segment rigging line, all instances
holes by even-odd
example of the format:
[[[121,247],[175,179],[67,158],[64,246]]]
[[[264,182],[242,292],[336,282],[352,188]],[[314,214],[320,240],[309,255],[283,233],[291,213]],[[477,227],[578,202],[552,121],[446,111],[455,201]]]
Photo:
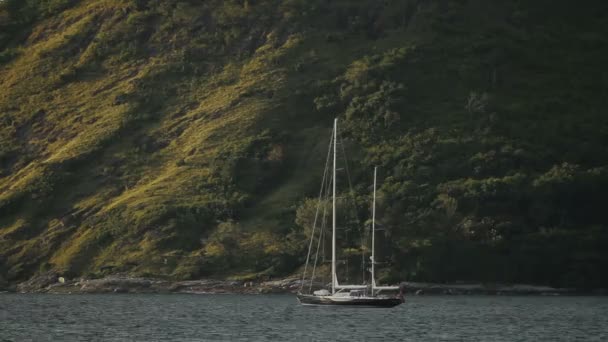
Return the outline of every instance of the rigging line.
[[[321,204],[321,199],[323,194],[323,190],[326,176],[328,172],[328,168],[331,151],[331,144],[334,138],[334,134],[332,130],[329,144],[327,157],[326,158],[325,168],[324,172],[320,191],[319,196],[319,204],[316,209],[312,232],[311,233],[311,239],[309,245],[304,271],[302,277],[301,285],[300,287],[300,291],[303,289],[304,283],[310,257],[310,253],[312,248],[318,215],[319,211],[319,207]]]
[[[316,250],[315,257],[313,265],[313,269],[310,281],[309,290],[311,292],[316,272],[316,268],[318,264],[319,254],[319,245],[324,239],[326,229],[327,225],[327,209],[329,201],[331,185],[333,181],[333,175],[329,171],[329,159],[327,162],[327,175],[328,175],[324,181],[324,188],[325,192],[320,199],[320,205],[323,205],[323,213],[321,217],[321,228],[320,226],[318,245]]]
[[[352,183],[349,170],[347,156],[346,151],[344,146],[345,144],[344,143],[340,144],[343,154],[343,158],[349,186],[349,192],[353,200],[353,204],[355,204],[354,192],[353,191]],[[341,131],[338,133],[341,141],[344,141]],[[356,217],[357,221],[359,221],[359,217],[356,213]]]
[[[349,166],[348,165],[348,160],[346,152],[344,145],[346,144],[342,143],[341,146],[343,154],[343,158],[349,186],[349,194],[352,201],[353,206],[355,209],[355,219],[360,231],[361,231],[361,220],[358,214],[355,195],[353,189],[352,183]],[[341,131],[338,133],[341,141],[344,141]]]
[[[303,288],[306,274],[310,257],[312,246],[314,239],[319,210],[321,204],[321,200],[323,195],[323,191],[325,184],[325,180],[327,176],[331,149],[331,144],[334,138],[334,134],[332,130],[332,132],[328,149],[328,154],[326,160],[321,187],[319,195],[319,203],[316,209],[312,232],[311,233],[311,239],[309,245],[306,261],[301,283],[300,292]]]
[[[316,268],[319,255],[319,250],[324,233],[326,225],[327,208],[327,204],[323,206],[323,211],[321,225],[317,247],[313,267],[310,284],[309,287],[309,293],[311,292],[316,271]],[[326,193],[329,193],[328,189]]]
[[[327,262],[326,261],[325,244],[325,240],[326,232],[327,231],[323,230],[320,237],[322,241],[321,242],[321,243],[323,247],[321,250],[321,263]],[[322,227],[325,229],[326,225]]]
[[[324,200],[325,207],[324,216],[322,216],[322,229],[323,229],[320,234],[320,238],[324,241],[321,242],[323,247],[322,252],[322,262],[326,262],[325,243],[324,244],[326,233],[325,229],[327,226],[327,218],[326,209],[329,202],[330,194],[330,185],[333,180],[333,176],[330,175],[327,182],[326,187],[326,191],[325,195]]]
[[[339,144],[341,145],[343,156],[344,163],[347,176],[347,180],[349,185],[349,193],[353,202],[353,203],[354,204],[356,209],[356,203],[353,189],[348,160],[345,147],[344,148],[345,143]],[[340,132],[338,132],[340,141],[344,141],[341,130]],[[355,218],[357,219],[358,223],[360,223],[360,219],[358,215],[358,213],[356,213]]]
[[[345,262],[346,276],[346,280],[348,284],[350,282],[349,271],[349,266],[348,259],[349,259],[347,255],[345,257]],[[348,243],[348,230],[346,230],[345,236],[347,237],[345,239]]]
[[[321,218],[321,231],[320,229],[318,244],[315,256],[315,261],[314,261],[312,274],[309,288],[309,292],[311,291],[316,271],[316,267],[318,263],[319,253],[320,244],[324,241],[325,232],[327,225],[327,203],[329,203],[330,191],[329,183],[330,185],[333,177],[331,175],[328,177],[328,181],[325,188],[324,207],[323,214]],[[324,252],[324,248],[322,251]]]
[[[330,185],[333,180],[333,175],[330,175],[328,181],[326,185],[326,191],[323,199],[325,207],[329,204],[329,199]],[[323,240],[323,250],[322,248],[323,257],[322,262],[325,262],[326,255],[324,238],[325,240],[326,231],[324,230],[320,236]],[[327,217],[326,215],[322,217],[322,227],[325,229],[327,226]]]
[[[365,251],[363,247],[365,245],[364,236],[364,230],[362,227],[361,220],[358,213],[357,208],[356,201],[353,189],[352,184],[348,163],[344,140],[341,132],[342,131],[338,132],[339,138],[342,143],[340,145],[342,149],[346,173],[349,186],[349,192],[355,212],[355,220],[360,233],[361,239],[362,257],[361,262],[362,278],[362,282],[365,282]]]

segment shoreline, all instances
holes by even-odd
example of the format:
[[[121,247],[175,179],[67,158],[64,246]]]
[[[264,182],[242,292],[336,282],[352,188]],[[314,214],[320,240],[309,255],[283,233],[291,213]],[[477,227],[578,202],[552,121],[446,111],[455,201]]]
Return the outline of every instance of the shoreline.
[[[171,293],[196,294],[296,294],[301,287],[301,280],[297,278],[288,278],[284,279],[258,282],[248,281],[247,282],[211,279],[180,281],[165,280],[154,278],[131,277],[124,275],[115,275],[97,279],[87,279],[83,278],[68,280],[62,277],[46,275],[36,277],[12,287],[0,289],[0,292],[17,293],[79,294],[128,293],[150,293],[167,294]],[[608,295],[608,289],[583,290],[579,289],[555,288],[546,286],[519,284],[507,284],[457,283],[445,284],[414,282],[404,282],[400,284],[406,289],[406,295],[528,295],[551,296],[571,296],[592,295],[599,296]],[[321,284],[315,284],[315,288],[320,287]]]

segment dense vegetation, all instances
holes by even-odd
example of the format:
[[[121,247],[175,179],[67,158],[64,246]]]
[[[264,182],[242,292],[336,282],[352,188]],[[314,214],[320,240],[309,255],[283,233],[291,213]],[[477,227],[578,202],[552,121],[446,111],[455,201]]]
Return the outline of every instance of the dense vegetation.
[[[385,231],[382,280],[523,282],[583,288],[608,287],[608,219],[604,212],[608,181],[608,77],[608,6],[601,0],[575,4],[571,1],[403,0],[170,0],[5,0],[0,2],[0,278],[18,282],[48,269],[70,276],[97,276],[117,272],[175,278],[284,276],[298,270],[305,258],[311,201],[319,187],[332,119],[339,116],[350,155],[354,196],[360,218],[368,217],[371,167],[380,166],[379,216]]]

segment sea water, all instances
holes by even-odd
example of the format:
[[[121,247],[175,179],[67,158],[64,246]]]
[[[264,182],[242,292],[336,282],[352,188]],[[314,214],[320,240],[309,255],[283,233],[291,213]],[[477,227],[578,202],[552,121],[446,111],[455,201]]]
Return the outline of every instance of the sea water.
[[[299,305],[294,295],[152,295],[148,294],[72,295],[0,294],[0,341],[329,341],[608,341],[608,297],[472,296],[434,296],[406,297],[406,304],[390,309],[335,307],[304,307]]]

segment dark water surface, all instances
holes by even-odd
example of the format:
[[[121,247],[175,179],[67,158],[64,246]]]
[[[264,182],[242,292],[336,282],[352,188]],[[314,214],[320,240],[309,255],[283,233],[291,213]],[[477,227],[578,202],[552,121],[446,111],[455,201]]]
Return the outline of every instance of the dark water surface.
[[[0,294],[0,341],[608,341],[608,297],[525,297],[457,296],[409,297],[404,305],[391,309],[375,309],[320,307],[301,307],[294,296],[286,295],[253,296],[238,295],[34,295]]]

